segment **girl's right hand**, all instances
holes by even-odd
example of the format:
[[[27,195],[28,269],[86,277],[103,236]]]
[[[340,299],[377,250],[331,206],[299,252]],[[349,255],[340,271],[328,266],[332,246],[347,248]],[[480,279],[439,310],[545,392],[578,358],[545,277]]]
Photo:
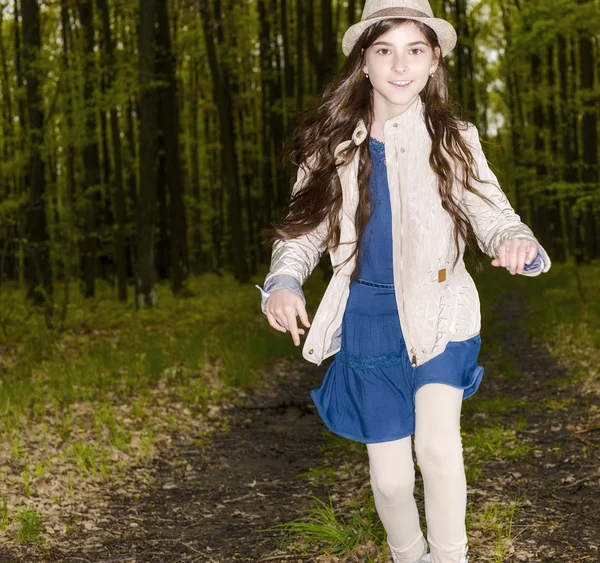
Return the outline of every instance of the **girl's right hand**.
[[[296,315],[300,316],[301,321],[306,327],[310,327],[310,325],[304,303],[301,297],[296,292],[285,288],[272,291],[266,302],[265,306],[266,314],[269,324],[278,331],[285,332],[290,331],[295,345],[298,346],[300,342],[299,334],[305,334],[305,330],[297,326]]]

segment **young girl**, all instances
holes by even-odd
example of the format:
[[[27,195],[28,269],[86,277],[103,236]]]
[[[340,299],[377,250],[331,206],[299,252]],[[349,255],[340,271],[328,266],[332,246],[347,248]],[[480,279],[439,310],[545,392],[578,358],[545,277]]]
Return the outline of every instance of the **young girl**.
[[[427,0],[367,0],[360,22],[348,28],[343,38],[343,52],[348,57],[338,76],[331,81],[318,104],[295,133],[286,155],[299,167],[285,221],[271,232],[272,262],[262,292],[262,309],[274,329],[291,333],[296,346],[305,330],[297,327],[297,315],[309,330],[303,349],[304,358],[316,364],[335,354],[320,388],[310,391],[320,415],[330,431],[367,445],[372,490],[394,562],[466,563],[468,547],[465,523],[467,495],[460,429],[461,402],[478,391],[484,368],[478,365],[481,321],[478,293],[462,259],[466,246],[475,260],[478,273],[482,268],[476,254],[476,246],[492,258],[491,265],[505,267],[512,274],[537,275],[550,269],[550,259],[529,228],[515,213],[487,163],[475,126],[455,118],[447,102],[447,75],[443,59],[456,44],[456,32],[449,22],[434,17]],[[302,286],[327,248],[334,272],[310,326]],[[424,483],[427,541],[423,535],[413,494],[415,475],[411,439],[414,433],[416,455]]]

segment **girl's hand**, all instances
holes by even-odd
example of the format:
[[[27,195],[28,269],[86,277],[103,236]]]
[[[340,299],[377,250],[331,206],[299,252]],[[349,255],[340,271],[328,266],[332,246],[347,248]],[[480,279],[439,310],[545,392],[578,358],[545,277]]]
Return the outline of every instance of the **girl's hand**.
[[[305,330],[297,327],[296,316],[299,315],[301,320],[306,327],[310,326],[303,300],[296,292],[288,289],[281,289],[272,291],[265,304],[266,315],[269,323],[272,327],[284,333],[290,330],[295,345],[298,346],[300,342],[299,334],[305,334]]]
[[[509,267],[510,274],[514,275],[515,273],[522,274],[524,269],[524,265],[529,263],[536,257],[538,250],[536,243],[525,239],[513,238],[504,240],[499,244],[497,257],[492,260],[491,265],[496,266]]]

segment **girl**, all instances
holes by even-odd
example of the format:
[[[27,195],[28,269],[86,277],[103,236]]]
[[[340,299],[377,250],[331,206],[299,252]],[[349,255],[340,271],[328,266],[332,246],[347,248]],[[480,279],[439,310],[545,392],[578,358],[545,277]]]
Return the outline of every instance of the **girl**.
[[[513,274],[537,275],[550,269],[550,259],[527,225],[515,213],[487,163],[475,126],[455,118],[447,101],[447,76],[443,58],[455,47],[456,33],[450,22],[434,17],[427,0],[367,0],[360,22],[348,28],[343,39],[345,65],[324,91],[322,99],[295,133],[286,155],[299,167],[286,218],[266,239],[273,244],[271,267],[262,292],[262,309],[273,329],[290,332],[297,346],[305,329],[298,329],[296,315],[309,330],[303,349],[304,358],[316,364],[335,354],[320,388],[310,391],[319,413],[330,431],[366,444],[375,506],[384,526],[394,562],[467,563],[466,507],[467,495],[460,429],[461,402],[478,391],[484,368],[478,365],[481,321],[478,293],[462,259],[466,247],[475,260],[478,273],[482,268],[476,254],[476,246]],[[302,286],[327,248],[334,272],[311,325],[306,312]],[[423,477],[428,540],[423,535],[413,494],[415,475],[411,438],[414,433],[417,462]]]

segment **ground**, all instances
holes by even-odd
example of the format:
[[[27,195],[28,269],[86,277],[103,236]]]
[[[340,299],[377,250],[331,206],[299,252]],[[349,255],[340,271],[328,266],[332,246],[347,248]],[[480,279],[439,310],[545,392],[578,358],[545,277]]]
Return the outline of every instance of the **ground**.
[[[283,360],[267,385],[258,385],[233,401],[209,413],[215,429],[210,439],[185,433],[175,435],[167,454],[155,462],[146,485],[109,493],[102,525],[95,530],[74,532],[60,546],[48,548],[30,547],[19,553],[0,553],[0,563],[36,563],[44,561],[85,562],[194,562],[203,563],[283,561],[287,563],[338,561],[366,561],[378,550],[371,544],[351,555],[332,556],[312,545],[313,555],[301,555],[301,542],[279,549],[284,532],[271,526],[303,517],[313,501],[313,495],[324,500],[356,496],[359,489],[368,491],[367,459],[364,444],[341,449],[335,458],[322,454],[331,437],[314,408],[308,391],[319,386],[329,362],[318,367],[303,360],[298,350],[298,357]],[[516,429],[495,443],[491,433],[483,446],[505,452],[503,439],[529,445],[529,455],[490,455],[480,461],[474,460],[472,450],[466,450],[468,481],[470,561],[599,562],[600,498],[600,411],[597,393],[582,391],[582,384],[569,379],[568,368],[551,359],[546,345],[531,338],[523,329],[528,306],[519,293],[505,293],[485,320],[495,324],[498,341],[484,341],[479,362],[487,369],[477,394],[463,403],[462,428],[465,436],[485,428]],[[490,531],[491,512],[483,515],[482,506],[506,506],[519,498],[509,530],[503,527],[499,538]],[[309,478],[320,466],[351,468],[332,482]],[[482,408],[497,401],[503,408]],[[423,489],[418,472],[416,494]],[[418,499],[422,516],[422,496]]]

